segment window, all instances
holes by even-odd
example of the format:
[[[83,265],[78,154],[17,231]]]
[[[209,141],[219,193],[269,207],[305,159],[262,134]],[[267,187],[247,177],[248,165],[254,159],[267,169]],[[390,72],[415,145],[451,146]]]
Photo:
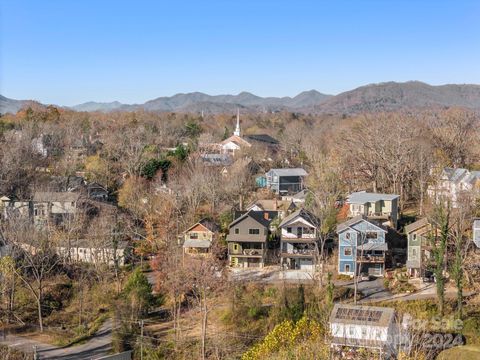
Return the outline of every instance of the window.
[[[363,338],[365,339],[367,335],[367,329],[364,327],[363,326],[361,331],[362,335],[362,339]]]
[[[38,213],[38,209],[34,209],[34,215],[36,216],[40,215]]]
[[[352,336],[354,335],[355,331],[354,327],[352,326],[350,326],[349,329],[349,335]]]
[[[416,258],[417,256],[417,250],[416,249],[412,249],[412,258]]]
[[[259,235],[260,233],[260,229],[249,229],[249,234],[252,235]]]
[[[368,231],[367,233],[366,231],[366,239],[377,239],[377,234],[378,236],[377,232],[372,231]]]
[[[233,251],[237,252],[239,249],[239,244],[235,243],[233,245]]]
[[[344,250],[344,255],[347,256],[351,256],[352,254],[352,248],[350,247],[345,247]]]
[[[377,328],[376,333],[375,335],[377,339],[381,339],[381,330],[378,330]]]
[[[292,233],[292,227],[287,227],[287,233]]]
[[[347,232],[345,235],[345,239],[348,240],[350,240],[351,236],[350,232]]]
[[[193,239],[198,239],[198,233],[195,232],[191,232],[190,234],[190,238]]]
[[[348,264],[347,263],[344,267],[344,272],[348,272],[346,273],[350,272],[350,265]]]
[[[235,228],[234,231],[235,234],[239,234],[239,228]]]

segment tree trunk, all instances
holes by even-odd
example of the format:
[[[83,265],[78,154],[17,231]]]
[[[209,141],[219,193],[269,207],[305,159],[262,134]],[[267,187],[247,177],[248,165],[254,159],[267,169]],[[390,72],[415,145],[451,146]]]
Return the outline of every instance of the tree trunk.
[[[206,344],[207,324],[207,308],[205,291],[203,291],[202,297],[203,307],[202,330],[202,360],[206,360]]]
[[[43,332],[43,320],[42,309],[41,292],[39,292],[39,294],[37,298],[37,303],[38,317],[40,332]]]

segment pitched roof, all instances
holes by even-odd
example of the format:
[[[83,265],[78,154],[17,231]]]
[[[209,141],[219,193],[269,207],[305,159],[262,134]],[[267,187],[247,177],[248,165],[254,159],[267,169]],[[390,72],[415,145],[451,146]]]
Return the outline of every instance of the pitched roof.
[[[189,231],[193,228],[198,225],[201,225],[211,232],[215,232],[219,230],[219,226],[216,223],[209,219],[205,218],[202,219],[188,228],[183,232],[185,233]]]
[[[302,168],[276,168],[274,169],[270,169],[269,173],[270,172],[272,172],[279,176],[306,176],[309,174]]]
[[[249,142],[239,136],[233,135],[228,138],[224,140],[219,144],[224,145],[230,142],[233,142],[240,146],[245,146],[250,147],[251,145]]]
[[[77,202],[80,197],[81,196],[77,193],[73,192],[35,192],[33,197],[33,201],[36,202]]]
[[[279,200],[275,199],[266,199],[262,200],[258,200],[250,206],[256,205],[262,209],[266,211],[274,211],[283,210],[285,211],[289,209],[292,205],[295,206],[292,201]]]
[[[423,218],[421,219],[416,221],[412,223],[405,226],[405,232],[408,233],[409,233],[425,226],[429,224],[429,222],[427,218]]]
[[[252,210],[247,212],[238,218],[233,221],[233,222],[229,224],[229,228],[240,222],[244,220],[245,218],[250,217],[256,221],[263,226],[268,228],[270,224],[271,220],[268,220],[264,218],[264,212],[262,211],[254,211]]]
[[[279,144],[278,140],[277,140],[269,135],[267,134],[255,134],[246,136],[249,140],[251,140],[266,143],[273,145]]]
[[[299,217],[303,218],[303,219],[311,224],[316,227],[320,224],[320,220],[313,214],[309,211],[302,208],[294,212],[288,216],[281,222],[279,226],[282,227],[287,224],[289,223],[296,218]]]
[[[376,202],[382,200],[386,201],[384,200],[390,201],[394,199],[399,198],[399,195],[393,194],[372,193],[368,193],[364,191],[360,191],[362,192],[355,192],[349,195],[347,201],[348,203],[353,204],[363,204],[369,202]]]
[[[338,233],[342,232],[356,224],[363,221],[367,222],[372,225],[385,232],[385,233],[388,232],[381,227],[369,221],[368,221],[366,217],[362,215],[358,215],[342,223],[337,225],[337,233]]]
[[[394,308],[385,307],[363,306],[344,304],[335,304],[330,317],[330,323],[338,323],[349,324],[366,325],[386,327],[394,320],[395,312]]]

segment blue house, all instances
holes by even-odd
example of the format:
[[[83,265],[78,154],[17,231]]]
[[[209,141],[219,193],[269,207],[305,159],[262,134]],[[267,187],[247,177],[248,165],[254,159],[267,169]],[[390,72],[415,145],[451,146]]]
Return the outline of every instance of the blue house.
[[[388,249],[385,239],[387,231],[381,227],[367,220],[365,216],[357,216],[337,226],[337,232],[339,239],[339,256],[338,273],[352,276],[364,273],[376,276],[383,276],[385,268],[385,254]]]

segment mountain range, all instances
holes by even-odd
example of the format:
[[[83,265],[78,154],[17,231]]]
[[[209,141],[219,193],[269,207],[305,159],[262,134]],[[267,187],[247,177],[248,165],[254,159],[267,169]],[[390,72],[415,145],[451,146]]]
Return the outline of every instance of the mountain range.
[[[141,104],[123,104],[117,101],[107,103],[89,102],[74,106],[69,108],[76,111],[99,111],[103,112],[120,111],[133,111],[138,110],[168,112],[199,112],[212,113],[233,112],[239,107],[242,111],[261,112],[287,111],[309,113],[354,114],[356,113],[432,107],[448,107],[457,106],[471,109],[480,110],[480,85],[464,84],[458,85],[454,84],[434,86],[418,81],[411,81],[402,83],[390,82],[366,85],[334,96],[323,94],[315,90],[305,91],[294,97],[260,97],[247,92],[243,92],[237,95],[219,95],[213,96],[198,92],[179,94],[169,97],[159,97]],[[0,113],[15,112],[28,105],[32,101],[26,100],[13,100],[0,95]]]

